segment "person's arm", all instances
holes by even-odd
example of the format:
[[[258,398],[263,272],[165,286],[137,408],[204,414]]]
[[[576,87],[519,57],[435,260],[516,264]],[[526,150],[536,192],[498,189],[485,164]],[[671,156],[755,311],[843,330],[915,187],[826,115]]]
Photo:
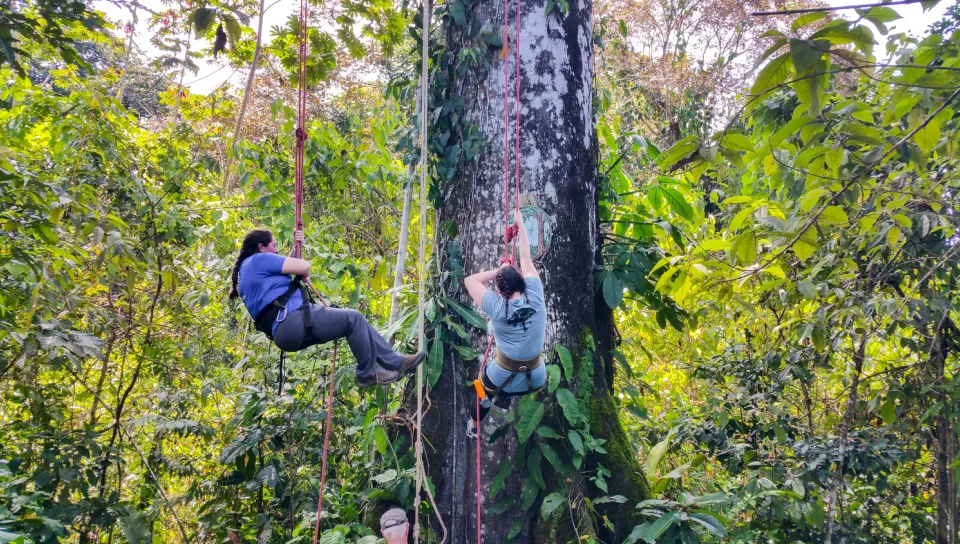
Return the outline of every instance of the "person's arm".
[[[485,283],[492,280],[496,277],[497,269],[493,269],[487,271],[476,273],[464,279],[464,284],[475,303],[479,306],[482,306],[483,297],[487,291]]]
[[[310,276],[311,268],[311,264],[307,261],[291,257],[285,257],[281,269],[281,274],[288,275],[293,274],[307,278]]]
[[[539,274],[532,260],[527,232],[524,226],[522,216],[519,210],[515,210],[515,223],[518,227],[518,244],[520,255],[520,266],[523,277],[535,277],[539,279]]]

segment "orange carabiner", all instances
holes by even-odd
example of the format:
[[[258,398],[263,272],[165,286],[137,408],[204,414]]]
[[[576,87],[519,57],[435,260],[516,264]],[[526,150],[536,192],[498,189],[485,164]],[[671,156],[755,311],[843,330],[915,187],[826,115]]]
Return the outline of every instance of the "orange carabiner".
[[[484,400],[486,397],[486,392],[481,380],[477,379],[473,381],[473,385],[475,389],[480,400]]]

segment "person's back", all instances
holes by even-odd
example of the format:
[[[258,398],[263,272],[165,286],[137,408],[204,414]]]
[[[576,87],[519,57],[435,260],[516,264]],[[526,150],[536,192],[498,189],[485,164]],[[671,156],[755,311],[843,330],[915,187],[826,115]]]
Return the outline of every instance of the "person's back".
[[[482,303],[482,310],[489,316],[497,348],[506,356],[516,360],[528,360],[538,356],[542,350],[545,342],[546,320],[543,285],[539,277],[525,277],[524,281],[525,287],[523,294],[517,298],[507,299],[490,290],[485,293]]]

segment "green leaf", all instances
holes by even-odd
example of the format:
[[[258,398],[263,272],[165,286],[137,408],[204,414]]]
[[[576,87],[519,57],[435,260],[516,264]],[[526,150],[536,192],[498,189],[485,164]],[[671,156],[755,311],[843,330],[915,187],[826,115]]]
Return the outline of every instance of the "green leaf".
[[[575,430],[568,431],[568,439],[575,450],[581,455],[585,455],[584,445],[581,437],[579,433]]]
[[[386,432],[381,425],[376,425],[374,428],[374,436],[376,449],[382,456],[389,452],[390,442]]]
[[[654,479],[656,476],[658,466],[662,458],[668,450],[670,443],[675,432],[675,430],[671,430],[667,437],[655,445],[650,451],[645,464],[645,473],[648,479]]]
[[[886,425],[893,423],[896,417],[896,395],[890,395],[881,407],[880,412],[883,423]]]
[[[661,168],[668,169],[682,159],[688,156],[699,148],[698,138],[695,136],[688,136],[676,142],[676,143],[660,155],[659,160]]]
[[[566,503],[566,499],[564,495],[555,491],[545,497],[542,503],[540,512],[542,517],[545,521],[549,521],[553,514]]]
[[[731,150],[741,152],[751,152],[757,148],[747,137],[742,134],[731,133],[727,133],[723,135],[719,145]]]
[[[535,401],[526,405],[524,411],[520,414],[520,418],[517,425],[518,439],[520,443],[525,443],[536,430],[544,414],[545,408],[543,402]]]
[[[840,206],[827,206],[820,216],[820,219],[826,223],[831,224],[845,224],[850,222],[846,213]]]
[[[688,221],[693,221],[693,211],[692,207],[678,190],[671,188],[664,188],[663,190],[666,198],[671,208],[677,214]]]
[[[466,19],[465,6],[461,0],[455,0],[449,4],[448,11],[451,16],[460,27],[465,28],[467,23]]]
[[[487,330],[487,323],[478,313],[455,300],[444,297],[440,297],[442,302],[452,308],[469,324],[482,330]]]
[[[557,343],[554,347],[554,349],[557,354],[564,371],[564,375],[568,381],[574,380],[572,356],[568,349]]]
[[[488,31],[483,31],[481,34],[482,39],[489,45],[493,47],[503,47],[503,42],[502,37],[492,32]]]
[[[201,7],[196,10],[193,14],[193,22],[197,37],[199,37],[208,30],[214,18],[215,10],[211,8]]]
[[[816,188],[804,194],[800,201],[800,206],[803,211],[808,212],[816,206],[822,196],[828,193],[827,189],[823,188]]]
[[[427,381],[431,389],[435,387],[442,373],[443,351],[443,344],[441,340],[440,327],[436,327],[433,340],[430,350],[429,357],[427,363]]]
[[[806,298],[811,299],[817,299],[817,292],[815,287],[811,281],[807,280],[802,280],[797,286],[797,291]]]
[[[754,84],[751,88],[750,94],[756,96],[772,89],[784,83],[789,76],[793,67],[791,56],[790,52],[786,52],[777,57],[772,60],[760,71]]]
[[[548,426],[540,426],[537,430],[538,435],[544,438],[559,439],[563,437],[554,430]]]
[[[791,30],[795,32],[800,29],[814,22],[824,19],[829,14],[825,11],[821,12],[808,13],[801,15],[794,20],[791,26]]]
[[[548,385],[548,393],[554,393],[559,386],[562,380],[560,366],[551,364],[546,367],[547,371]]]
[[[571,471],[570,467],[563,463],[556,451],[548,443],[540,443],[538,446],[545,459],[549,462],[556,472],[562,476],[566,477],[570,475]]]
[[[233,17],[222,17],[226,29],[231,51],[236,51],[236,43],[242,34],[242,27],[239,21]]]
[[[587,419],[573,393],[566,389],[562,388],[557,391],[556,396],[557,401],[561,406],[565,417],[570,424],[576,427],[580,424],[585,424]]]
[[[897,11],[889,7],[881,6],[876,6],[863,13],[863,17],[876,25],[881,25],[901,19],[901,17]],[[862,11],[857,9],[858,13]]]
[[[527,456],[526,470],[532,479],[540,489],[546,489],[546,484],[541,471],[541,453],[539,449],[533,446]]]
[[[489,493],[491,498],[495,498],[500,491],[504,489],[507,477],[511,475],[515,464],[513,459],[505,459],[500,462],[498,473],[491,482]]]
[[[632,378],[633,376],[633,370],[630,365],[625,356],[619,350],[613,349],[611,352],[612,356],[619,364],[627,376],[627,377]]]
[[[603,296],[606,303],[612,310],[618,307],[622,301],[624,285],[614,272],[610,272],[605,275],[602,285]]]
[[[730,251],[734,256],[737,263],[745,266],[753,264],[757,257],[756,237],[752,230],[748,230],[737,236],[734,240]]]
[[[654,543],[658,537],[659,537],[677,521],[678,515],[677,511],[670,511],[663,515],[651,524],[646,533],[645,540],[649,543]]]
[[[592,501],[594,505],[601,504],[613,503],[620,504],[627,502],[627,498],[621,495],[613,495],[611,496],[605,496],[597,498]]]
[[[386,484],[392,482],[396,480],[398,475],[396,470],[392,469],[388,469],[382,473],[376,475],[371,478],[374,482],[381,484]]]
[[[778,441],[782,444],[786,444],[788,441],[788,437],[784,428],[780,424],[775,424],[774,429],[775,435]]]
[[[689,515],[689,520],[701,525],[709,532],[720,538],[726,537],[726,533],[722,524],[713,516],[706,513],[701,512],[699,513],[693,513]]]
[[[151,524],[145,516],[138,511],[131,507],[126,507],[126,511],[125,515],[118,516],[118,520],[121,526],[126,541],[132,544],[148,544],[152,543]]]

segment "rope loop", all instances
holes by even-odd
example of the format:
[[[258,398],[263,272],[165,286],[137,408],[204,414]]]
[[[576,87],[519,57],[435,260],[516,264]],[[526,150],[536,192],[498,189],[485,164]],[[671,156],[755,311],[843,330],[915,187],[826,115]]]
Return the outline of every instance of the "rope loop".
[[[519,226],[515,225],[510,225],[505,228],[504,235],[505,240],[507,244],[511,243],[517,236],[519,231]]]
[[[302,127],[297,127],[295,132],[296,136],[297,145],[301,147],[306,140],[307,138],[307,131]]]

